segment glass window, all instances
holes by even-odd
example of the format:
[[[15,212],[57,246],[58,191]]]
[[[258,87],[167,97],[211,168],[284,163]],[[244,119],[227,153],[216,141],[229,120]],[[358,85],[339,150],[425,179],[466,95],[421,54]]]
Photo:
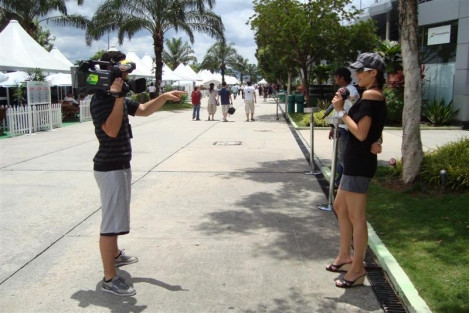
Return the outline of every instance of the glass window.
[[[418,39],[419,43],[420,63],[428,64],[443,63],[455,62],[456,58],[457,39],[458,29],[458,20],[448,21],[444,23],[435,24],[420,26],[419,29],[419,37]],[[428,31],[433,28],[447,25],[451,25],[450,41],[449,43],[432,45],[428,45]]]

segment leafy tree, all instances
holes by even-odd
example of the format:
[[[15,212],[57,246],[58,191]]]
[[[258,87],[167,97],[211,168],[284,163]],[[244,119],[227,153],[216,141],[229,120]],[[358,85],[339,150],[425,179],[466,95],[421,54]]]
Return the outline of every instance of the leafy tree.
[[[403,64],[403,68],[405,79],[404,95],[403,122],[402,159],[403,164],[402,179],[406,184],[412,183],[418,177],[423,155],[422,144],[420,134],[421,102],[422,102],[421,85],[421,74],[418,51],[418,4],[416,0],[399,0],[398,5],[399,13],[400,41],[402,49]]]
[[[276,46],[283,55],[294,63],[300,71],[304,90],[308,90],[309,78],[309,69],[312,65],[319,64],[324,60],[334,60],[338,46],[342,41],[336,40],[344,33],[340,23],[344,20],[349,20],[359,12],[355,10],[347,11],[345,6],[351,1],[347,0],[338,0],[308,1],[304,3],[297,0],[253,0],[255,14],[250,20],[251,26],[255,33],[256,40],[260,48],[269,45]],[[310,100],[307,96],[307,106]]]
[[[177,31],[181,30],[188,35],[191,43],[194,43],[194,38],[193,31],[203,32],[214,38],[220,40],[224,40],[223,32],[224,28],[221,18],[211,10],[215,3],[215,0],[134,0],[130,1],[124,0],[105,0],[96,11],[87,30],[86,37],[86,42],[89,46],[93,40],[97,40],[110,31],[118,31],[118,36],[119,44],[122,44],[126,35],[130,40],[139,30],[146,30],[150,32],[152,36],[154,48],[156,69],[155,74],[156,81],[161,81],[162,77],[163,57],[165,34],[169,31],[173,29]]]
[[[6,27],[11,20],[17,20],[27,33],[48,50],[52,49],[52,44],[49,39],[50,35],[48,31],[43,29],[40,24],[44,22],[48,23],[50,22],[62,26],[73,26],[82,29],[87,27],[88,20],[84,17],[78,14],[68,15],[66,4],[67,0],[0,0],[0,32]],[[48,15],[56,10],[62,15],[52,16]],[[77,5],[82,5],[84,0],[77,0]]]
[[[197,62],[197,58],[194,54],[194,50],[191,47],[187,42],[183,43],[181,38],[171,38],[171,40],[167,39],[165,41],[166,46],[168,50],[164,50],[162,56],[165,63],[174,71],[180,63],[187,64],[191,61],[193,62]]]
[[[222,81],[225,82],[225,73],[227,66],[231,66],[236,61],[237,53],[234,47],[234,43],[228,44],[224,41],[214,43],[210,48],[209,48],[201,64],[201,68],[207,69],[213,72],[220,69],[222,77]]]

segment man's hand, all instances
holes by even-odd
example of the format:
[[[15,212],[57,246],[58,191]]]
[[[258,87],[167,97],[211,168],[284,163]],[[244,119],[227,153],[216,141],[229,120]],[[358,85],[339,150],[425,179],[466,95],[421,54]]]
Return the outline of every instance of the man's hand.
[[[167,102],[168,101],[173,101],[177,102],[181,100],[181,95],[186,94],[188,93],[184,91],[172,90],[174,91],[170,91],[163,94]]]
[[[332,128],[330,128],[328,139],[330,139],[330,140],[334,138],[334,129]]]
[[[380,154],[382,151],[382,147],[381,142],[380,144],[377,140],[377,142],[374,142],[371,146],[370,152],[374,154]]]

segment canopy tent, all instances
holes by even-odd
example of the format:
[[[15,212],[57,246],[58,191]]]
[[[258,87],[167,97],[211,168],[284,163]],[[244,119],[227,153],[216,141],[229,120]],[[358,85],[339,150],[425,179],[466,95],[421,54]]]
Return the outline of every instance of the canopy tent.
[[[212,73],[208,70],[200,70],[198,74],[198,75],[201,79],[201,80],[204,85],[204,86],[208,87],[210,83],[214,83],[216,86],[221,84],[222,82],[222,78],[221,74],[217,73]]]
[[[224,77],[227,84],[232,85],[238,84],[240,83],[238,79],[236,77],[232,76],[226,76]]]
[[[126,54],[126,60],[130,60],[136,64],[136,69],[129,74],[129,76],[131,76],[152,77],[151,68],[148,68],[140,59],[134,51],[128,51]]]
[[[154,61],[148,53],[146,53],[142,58],[141,60],[144,65],[151,70],[151,73],[154,74],[153,68],[155,67]]]
[[[2,43],[0,46],[0,70],[27,70],[37,68],[47,72],[70,72],[70,66],[59,60],[48,52],[33,39],[20,25],[17,20],[11,20],[10,22],[0,34],[0,42]]]
[[[72,83],[71,74],[57,73],[55,74],[53,74],[46,76],[45,80],[50,83],[51,86],[72,86]]]
[[[8,75],[4,74],[5,73],[0,73],[0,83],[5,81],[8,80]]]
[[[187,81],[194,81],[201,80],[197,73],[194,72],[191,67],[187,66],[183,65],[185,64],[180,63],[177,68],[173,71],[175,74],[179,76],[183,79]]]
[[[162,75],[162,81],[180,81],[184,80],[183,78],[176,74],[164,63],[163,62]]]
[[[15,87],[25,82],[28,77],[29,77],[27,73],[22,71],[18,71],[16,72],[12,72],[4,74],[7,78],[7,79],[0,83],[0,86],[6,88]]]
[[[264,78],[260,80],[260,82],[259,80],[257,84],[259,85],[266,84],[267,84],[267,82]]]
[[[75,65],[67,59],[57,47],[53,47],[51,51],[48,53],[50,54],[57,58],[57,59],[61,61],[65,64],[69,65],[69,67],[71,67]]]

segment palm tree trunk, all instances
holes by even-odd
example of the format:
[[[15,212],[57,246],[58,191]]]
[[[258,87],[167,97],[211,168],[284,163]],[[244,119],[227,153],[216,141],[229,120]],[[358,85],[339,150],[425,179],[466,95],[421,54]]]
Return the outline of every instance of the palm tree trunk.
[[[402,151],[402,157],[403,167],[402,178],[404,183],[408,184],[414,181],[418,176],[423,157],[422,144],[420,134],[421,100],[421,75],[418,54],[418,48],[417,33],[418,29],[417,12],[418,0],[399,0],[399,18],[401,37],[401,43],[405,81],[404,93],[403,124]]]
[[[164,46],[164,40],[163,35],[161,32],[155,31],[153,37],[154,42],[155,64],[156,65],[155,69],[156,91],[156,93],[157,97],[160,93],[160,85],[162,81],[162,74],[163,62],[162,57]]]

